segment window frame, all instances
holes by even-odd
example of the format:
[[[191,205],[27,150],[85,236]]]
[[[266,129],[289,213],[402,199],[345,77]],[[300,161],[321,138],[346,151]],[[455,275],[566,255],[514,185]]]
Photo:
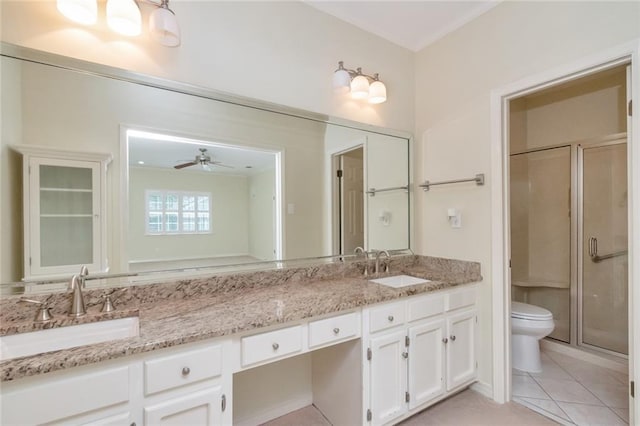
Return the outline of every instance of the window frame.
[[[212,197],[211,192],[195,191],[167,190],[145,189],[145,214],[144,218],[145,230],[145,235],[197,235],[212,234]],[[151,229],[149,219],[151,213],[160,213],[160,221],[161,231],[156,231]],[[167,214],[177,213],[178,229],[169,231],[167,229]],[[184,230],[184,223],[185,213],[194,214],[194,230]],[[198,225],[199,213],[208,213],[208,229],[200,231]],[[155,195],[161,195],[161,209],[150,209],[150,198]],[[171,210],[167,209],[166,198],[172,195],[177,196],[177,210]],[[184,197],[194,197],[194,210],[184,210]],[[198,197],[207,197],[208,201],[207,210],[199,209]]]

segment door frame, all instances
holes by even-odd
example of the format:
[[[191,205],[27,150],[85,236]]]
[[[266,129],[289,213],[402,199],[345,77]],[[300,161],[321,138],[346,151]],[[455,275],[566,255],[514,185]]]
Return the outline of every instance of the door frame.
[[[621,45],[613,47],[568,64],[523,79],[493,90],[490,96],[491,130],[491,185],[492,235],[491,239],[492,259],[492,347],[493,361],[492,365],[493,399],[500,403],[511,400],[511,342],[510,309],[511,298],[509,258],[510,248],[509,225],[508,112],[509,103],[512,99],[619,65],[629,64],[631,68],[631,98],[640,103],[640,38]],[[640,216],[632,213],[640,211],[640,116],[636,109],[635,115],[628,117],[628,142],[629,240],[629,380],[640,380],[640,358],[634,354],[640,354],[640,327],[633,327],[634,319],[640,320],[640,313],[634,312],[633,306],[640,307]],[[635,413],[640,413],[640,398],[630,400],[630,425],[635,422]]]
[[[329,151],[328,155],[330,166],[329,176],[330,200],[331,221],[330,225],[331,233],[331,253],[340,253],[341,249],[341,232],[340,189],[339,182],[335,179],[337,171],[340,167],[340,156],[346,153],[359,149],[363,149],[363,191],[367,186],[367,137],[365,136],[341,147],[337,150]],[[365,214],[363,218],[364,222],[364,247],[366,250],[367,242],[367,215]],[[364,202],[363,211],[367,212],[368,197],[364,197],[363,204]],[[350,253],[342,253],[344,255]]]

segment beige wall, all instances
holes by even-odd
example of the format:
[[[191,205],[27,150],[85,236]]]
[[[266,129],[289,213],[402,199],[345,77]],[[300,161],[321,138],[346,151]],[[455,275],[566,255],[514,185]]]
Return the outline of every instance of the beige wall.
[[[249,184],[247,176],[233,176],[193,172],[187,170],[175,171],[163,169],[136,168],[130,168],[129,177],[129,226],[128,239],[129,261],[133,262],[198,258],[244,255],[249,253]],[[211,193],[211,233],[204,234],[160,235],[147,235],[145,220],[146,213],[145,194],[146,190],[166,190],[204,192]]]
[[[481,172],[486,172],[488,185],[477,187],[473,185],[448,186],[425,194],[416,190],[416,251],[423,254],[481,261],[484,280],[480,287],[479,313],[480,335],[479,379],[486,384],[492,384],[491,272],[491,215],[500,213],[491,211],[490,185],[491,181],[490,104],[491,91],[523,78],[557,67],[588,55],[631,40],[640,36],[640,2],[504,2],[482,16],[419,52],[416,57],[416,181],[468,177]],[[463,218],[463,229],[452,229],[446,223],[446,207],[460,208]]]
[[[171,6],[178,18],[182,33],[182,45],[177,48],[166,48],[152,41],[147,35],[143,23],[143,34],[136,38],[126,38],[107,30],[104,20],[104,1],[100,1],[98,25],[85,27],[71,23],[56,10],[55,1],[4,1],[0,2],[2,20],[0,30],[2,40],[10,43],[198,85],[227,92],[381,126],[409,131],[413,130],[413,96],[414,90],[413,53],[300,2],[204,1],[189,0],[172,2]],[[333,94],[330,79],[340,59],[350,68],[361,67],[366,73],[378,73],[387,86],[389,97],[386,103],[374,106]],[[144,23],[153,7],[140,2]]]

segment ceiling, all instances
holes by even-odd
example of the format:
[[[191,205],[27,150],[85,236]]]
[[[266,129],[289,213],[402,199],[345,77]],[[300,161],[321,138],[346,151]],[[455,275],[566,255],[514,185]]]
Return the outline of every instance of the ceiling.
[[[408,1],[373,1],[367,0],[341,1],[303,0],[309,5],[342,20],[413,51],[418,51],[440,38],[462,26],[499,4],[500,0],[459,1],[455,0],[443,1],[420,0]]]
[[[275,167],[275,154],[264,151],[237,147],[229,145],[149,133],[145,132],[128,131],[129,155],[129,167],[160,168],[172,169],[177,165],[193,161],[200,153],[198,148],[205,148],[212,161],[219,162],[228,167],[212,166],[210,171],[203,170],[200,166],[185,167],[179,171],[184,171],[208,173],[217,173],[249,176]]]

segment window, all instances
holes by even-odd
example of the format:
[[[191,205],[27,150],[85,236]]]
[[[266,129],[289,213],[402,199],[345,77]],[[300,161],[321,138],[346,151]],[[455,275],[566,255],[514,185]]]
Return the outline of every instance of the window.
[[[146,195],[146,215],[145,219],[147,234],[180,234],[207,233],[211,232],[211,194],[176,191],[147,190]]]

